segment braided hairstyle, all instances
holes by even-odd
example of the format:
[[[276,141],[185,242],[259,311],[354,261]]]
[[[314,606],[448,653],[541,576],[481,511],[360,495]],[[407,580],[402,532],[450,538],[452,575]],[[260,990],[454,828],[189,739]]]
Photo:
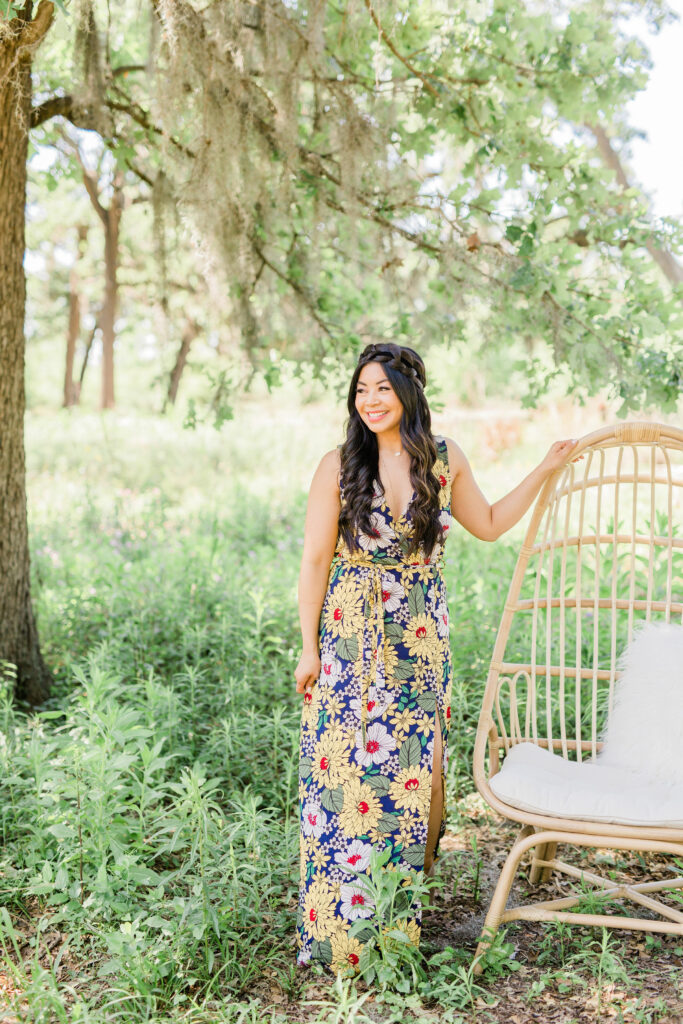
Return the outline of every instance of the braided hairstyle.
[[[411,455],[410,477],[415,493],[411,506],[413,533],[407,554],[416,553],[421,545],[428,557],[436,543],[444,543],[444,533],[438,518],[440,510],[439,498],[440,482],[432,470],[438,456],[436,446],[431,430],[431,414],[424,393],[426,374],[423,360],[413,349],[392,343],[369,344],[360,355],[350,383],[347,402],[349,417],[346,424],[346,439],[341,448],[341,477],[344,489],[339,519],[339,530],[346,546],[351,550],[359,548],[355,536],[357,532],[372,533],[371,517],[374,480],[379,482],[379,453],[376,435],[362,420],[356,409],[356,388],[361,370],[368,362],[382,363],[387,377],[403,408],[400,424],[402,447]]]

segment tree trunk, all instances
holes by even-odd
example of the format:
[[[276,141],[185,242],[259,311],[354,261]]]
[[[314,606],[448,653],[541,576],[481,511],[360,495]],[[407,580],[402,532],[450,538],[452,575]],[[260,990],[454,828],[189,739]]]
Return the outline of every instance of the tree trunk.
[[[4,36],[0,42],[0,237],[2,241],[2,263],[0,274],[0,658],[15,664],[17,672],[16,696],[33,704],[41,703],[49,695],[50,677],[41,655],[31,601],[25,474],[24,424],[25,402],[24,366],[25,356],[24,322],[26,289],[23,262],[25,242],[26,169],[31,102],[31,53],[50,27],[54,5],[42,1],[32,22],[32,5],[27,3],[19,18],[6,23]]]
[[[69,317],[67,333],[63,405],[68,408],[78,403],[77,387],[73,377],[76,344],[80,331],[80,300],[78,274],[73,266],[70,272],[69,307]]]
[[[77,269],[78,259],[70,270],[69,305],[69,317],[67,335],[63,406],[68,407],[78,404],[80,397],[80,384],[73,379],[76,345],[80,334],[81,314],[81,299],[79,286],[80,281]],[[78,225],[78,257],[82,254],[88,231],[88,225]]]
[[[117,280],[119,228],[123,204],[123,194],[122,190],[123,176],[118,170],[114,180],[113,194],[110,206],[105,212],[104,222],[105,240],[105,293],[100,322],[102,333],[103,358],[102,365],[102,393],[101,408],[106,409],[113,408],[115,404],[114,377],[114,357],[115,323],[118,294],[118,285]]]
[[[200,325],[193,319],[187,321],[182,335],[181,344],[176,359],[175,363],[170,375],[169,383],[166,401],[164,404],[164,411],[168,403],[174,406],[177,396],[178,388],[182,374],[186,364],[192,342],[200,332]]]

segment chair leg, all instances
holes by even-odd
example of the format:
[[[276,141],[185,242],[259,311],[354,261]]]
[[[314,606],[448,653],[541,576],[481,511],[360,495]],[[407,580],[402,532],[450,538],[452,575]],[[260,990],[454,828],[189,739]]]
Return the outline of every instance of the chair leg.
[[[540,844],[534,851],[531,868],[529,875],[529,883],[536,886],[539,882],[543,883],[548,881],[552,874],[552,868],[545,867],[539,863],[541,861],[550,860],[555,857],[557,849],[557,843]]]
[[[534,833],[533,827],[529,825],[524,825],[503,866],[489,908],[482,931],[482,936],[476,951],[474,961],[474,974],[480,974],[483,969],[481,962],[483,955],[491,944],[498,931],[512,884],[514,880],[519,863],[527,849],[519,849],[523,840]]]
[[[544,859],[549,860],[553,860],[556,856],[558,843],[547,843]],[[541,883],[545,883],[549,881],[553,873],[553,868],[549,867],[544,867],[542,870],[540,879]]]

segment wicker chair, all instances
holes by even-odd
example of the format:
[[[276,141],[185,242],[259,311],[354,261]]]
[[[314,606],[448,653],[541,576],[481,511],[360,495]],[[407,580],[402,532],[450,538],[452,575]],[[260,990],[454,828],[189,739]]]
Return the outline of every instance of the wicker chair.
[[[600,738],[612,705],[619,656],[639,620],[680,622],[683,617],[683,538],[677,530],[683,522],[683,429],[643,421],[603,428],[582,438],[568,463],[552,474],[539,497],[515,569],[494,648],[475,742],[474,777],[478,790],[490,806],[506,818],[522,823],[522,830],[503,867],[489,909],[477,954],[483,953],[503,921],[555,921],[683,935],[683,912],[654,897],[683,887],[683,878],[623,885],[557,859],[558,844],[683,856],[683,827],[658,827],[572,818],[524,810],[498,798],[489,784],[515,743],[534,743],[569,761],[592,760],[601,748]],[[531,852],[529,883],[547,882],[555,871],[584,883],[584,893],[506,909],[509,893],[521,859]],[[655,919],[571,911],[584,899],[586,882],[600,901],[629,900],[659,916]]]

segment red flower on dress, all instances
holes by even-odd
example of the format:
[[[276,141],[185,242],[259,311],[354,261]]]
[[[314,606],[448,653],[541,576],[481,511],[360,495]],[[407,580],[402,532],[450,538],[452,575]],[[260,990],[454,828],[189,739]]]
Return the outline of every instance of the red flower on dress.
[[[413,778],[407,780],[404,785],[404,788],[411,791],[419,788],[419,781],[417,778]]]
[[[426,635],[426,627],[422,626],[421,626],[417,628],[416,633],[416,637],[420,638],[424,638]]]
[[[447,483],[447,479],[446,478],[443,474],[440,474],[438,479],[442,487],[445,487]]]
[[[364,814],[368,813],[369,809],[369,804],[365,801],[360,801],[357,807],[359,813]]]

